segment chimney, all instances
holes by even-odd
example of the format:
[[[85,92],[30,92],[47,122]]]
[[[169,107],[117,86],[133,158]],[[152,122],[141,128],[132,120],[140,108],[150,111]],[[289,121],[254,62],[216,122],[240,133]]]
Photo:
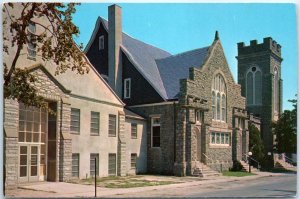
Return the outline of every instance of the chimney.
[[[122,24],[121,7],[118,7],[120,6],[114,4],[108,7],[108,24],[109,28],[108,37],[108,74],[109,84],[120,98],[122,97],[122,63],[120,50],[120,46],[122,43]]]

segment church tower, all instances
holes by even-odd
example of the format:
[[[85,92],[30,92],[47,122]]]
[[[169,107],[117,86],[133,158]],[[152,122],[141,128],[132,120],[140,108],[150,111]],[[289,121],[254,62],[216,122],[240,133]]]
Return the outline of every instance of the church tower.
[[[270,37],[264,38],[263,43],[258,44],[256,39],[251,41],[248,47],[242,42],[237,44],[238,46],[238,56],[236,57],[238,61],[238,82],[241,86],[243,96],[246,97],[246,105],[248,112],[253,114],[253,115],[261,118],[261,134],[265,146],[266,152],[271,152],[273,148],[274,138],[270,125],[272,121],[277,121],[282,110],[282,90],[281,67],[282,58],[281,57],[281,46],[274,40]]]

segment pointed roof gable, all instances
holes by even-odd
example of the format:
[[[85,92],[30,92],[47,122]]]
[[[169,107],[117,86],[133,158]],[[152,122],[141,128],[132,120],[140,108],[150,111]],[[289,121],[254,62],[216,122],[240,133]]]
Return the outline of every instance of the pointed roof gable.
[[[207,58],[209,51],[210,46],[198,49],[193,50],[175,55],[172,55],[166,51],[163,50],[133,38],[126,34],[122,32],[122,43],[121,48],[127,57],[141,74],[153,87],[160,95],[164,100],[177,99],[178,97],[177,95],[180,89],[179,84],[180,79],[188,78],[189,74],[189,67],[201,67]],[[91,45],[94,41],[101,23],[108,33],[108,21],[102,18],[103,17],[98,17],[93,33],[84,51],[86,53],[89,49]]]

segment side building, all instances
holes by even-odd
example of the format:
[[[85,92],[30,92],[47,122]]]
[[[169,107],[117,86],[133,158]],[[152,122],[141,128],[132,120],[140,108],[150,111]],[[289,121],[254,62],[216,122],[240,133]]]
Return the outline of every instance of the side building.
[[[34,84],[38,94],[46,99],[48,106],[57,114],[50,114],[45,110],[34,107],[27,107],[16,100],[10,99],[4,99],[4,151],[5,189],[17,188],[18,184],[39,181],[68,181],[73,179],[91,177],[95,175],[102,176],[125,175],[146,172],[147,167],[145,163],[147,159],[146,132],[146,119],[125,109],[124,104],[83,54],[81,58],[88,63],[89,73],[82,75],[77,74],[69,70],[59,75],[54,75],[57,66],[52,60],[44,61],[37,50],[38,46],[29,44],[21,50],[20,56],[16,64],[16,68],[26,69],[37,78]],[[8,28],[3,30],[4,36],[10,39],[4,41],[9,47],[7,52],[3,52],[3,61],[10,67],[17,46],[10,46],[11,38]],[[39,34],[44,31],[42,24],[46,27],[49,23],[46,17],[33,18],[27,30]],[[22,3],[15,3],[13,9],[8,6],[10,14],[19,17],[23,8]],[[6,11],[2,18],[7,21],[5,28],[11,23]],[[95,163],[97,167],[97,173],[95,173]]]
[[[214,40],[209,46],[174,55],[163,50],[133,38],[122,32],[122,10],[118,5],[113,5],[109,7],[108,21],[100,17],[97,20],[93,33],[85,50],[86,55],[99,72],[107,81],[130,110],[144,117],[147,122],[147,167],[149,173],[174,174],[180,176],[196,174],[204,164],[215,170],[227,169],[232,166],[234,160],[242,160],[244,154],[248,152],[248,120],[245,97],[241,96],[241,86],[235,83],[225,57],[220,39],[217,31]]]

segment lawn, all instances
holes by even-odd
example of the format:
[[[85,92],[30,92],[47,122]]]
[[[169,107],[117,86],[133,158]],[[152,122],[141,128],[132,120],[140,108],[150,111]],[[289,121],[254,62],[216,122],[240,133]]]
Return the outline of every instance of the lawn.
[[[180,183],[175,181],[157,180],[150,180],[144,179],[142,178],[144,177],[136,175],[138,176],[128,176],[124,177],[116,176],[107,177],[97,178],[97,186],[101,187],[112,188],[127,188],[138,187],[152,186],[163,185]],[[90,185],[94,185],[95,178],[88,178],[86,179],[85,179],[73,181],[70,183],[76,183]]]
[[[240,177],[248,176],[257,175],[253,173],[252,173],[237,171],[226,171],[222,172],[223,176],[227,176]]]

